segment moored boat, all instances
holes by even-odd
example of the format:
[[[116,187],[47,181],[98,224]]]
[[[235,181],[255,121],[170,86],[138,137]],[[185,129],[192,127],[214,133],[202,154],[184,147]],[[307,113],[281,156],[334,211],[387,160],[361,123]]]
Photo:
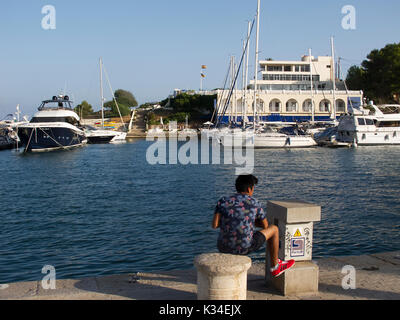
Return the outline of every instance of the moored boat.
[[[338,141],[360,146],[385,145],[400,145],[400,105],[383,105],[378,107],[371,103],[369,106],[374,111],[364,110],[354,110],[352,114],[343,115],[340,119],[338,127]]]
[[[39,152],[73,148],[81,146],[87,143],[87,138],[83,129],[80,125],[80,117],[73,111],[72,104],[68,96],[55,96],[50,100],[46,100],[42,102],[38,110],[29,123],[18,127],[18,135],[26,152]]]

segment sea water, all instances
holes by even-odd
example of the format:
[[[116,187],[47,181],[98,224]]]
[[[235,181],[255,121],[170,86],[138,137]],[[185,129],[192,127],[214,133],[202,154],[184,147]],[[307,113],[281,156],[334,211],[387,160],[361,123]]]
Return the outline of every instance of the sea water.
[[[43,279],[42,269],[46,264],[55,267],[57,279],[76,278],[114,274],[193,268],[193,260],[196,255],[206,252],[215,252],[218,232],[210,228],[216,202],[222,196],[234,193],[235,169],[234,165],[184,165],[180,164],[150,165],[146,159],[146,151],[152,143],[144,140],[135,140],[125,144],[111,145],[89,145],[79,149],[38,154],[23,154],[10,151],[0,152],[1,173],[0,178],[0,283]],[[400,250],[400,147],[361,147],[356,149],[326,149],[320,148],[281,150],[255,150],[254,174],[260,179],[254,195],[265,207],[268,200],[280,200],[295,199],[311,202],[322,206],[322,221],[315,224],[313,258],[343,255],[355,255]],[[250,256],[256,261],[263,261],[266,253],[262,250]]]

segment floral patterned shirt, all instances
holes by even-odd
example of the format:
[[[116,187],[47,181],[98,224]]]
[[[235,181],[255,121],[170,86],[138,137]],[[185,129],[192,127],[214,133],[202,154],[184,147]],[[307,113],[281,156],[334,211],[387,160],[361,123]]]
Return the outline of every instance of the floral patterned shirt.
[[[218,247],[223,247],[229,250],[233,254],[239,254],[246,253],[247,249],[251,247],[254,231],[256,219],[263,220],[266,218],[265,212],[257,200],[248,195],[236,194],[229,197],[223,197],[218,202],[214,213],[218,213],[221,215],[220,222],[220,233],[218,239]]]

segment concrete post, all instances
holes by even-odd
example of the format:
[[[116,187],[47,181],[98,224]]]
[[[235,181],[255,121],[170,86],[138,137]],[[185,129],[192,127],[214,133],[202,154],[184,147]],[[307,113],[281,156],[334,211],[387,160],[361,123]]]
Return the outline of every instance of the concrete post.
[[[266,264],[266,280],[267,284],[271,284],[285,295],[291,295],[317,293],[318,289],[319,268],[312,260],[313,234],[313,223],[321,220],[321,207],[313,204],[296,201],[269,201],[267,205],[267,210],[269,222],[278,226],[280,239],[279,242],[279,259],[284,260],[294,259],[296,262],[295,266],[280,276],[275,278],[271,278],[270,271],[271,266],[269,252],[267,245]]]
[[[235,255],[215,253],[203,254],[195,258],[194,263],[197,269],[197,294],[198,300],[246,300],[247,296],[247,272],[251,265],[251,259],[247,257]]]

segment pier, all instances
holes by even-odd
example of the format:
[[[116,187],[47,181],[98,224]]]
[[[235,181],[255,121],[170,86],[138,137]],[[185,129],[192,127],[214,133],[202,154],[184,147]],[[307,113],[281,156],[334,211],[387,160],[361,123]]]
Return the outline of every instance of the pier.
[[[311,295],[300,295],[284,296],[272,287],[265,286],[265,263],[254,263],[248,271],[247,282],[247,300],[400,300],[400,251],[391,252],[356,256],[341,256],[324,258],[313,260],[319,267],[319,292]],[[197,299],[196,271],[194,268],[189,270],[165,271],[150,273],[126,274],[87,278],[83,279],[56,280],[56,290],[43,289],[41,281],[23,282],[0,285],[0,300],[7,300],[193,300]],[[346,280],[349,265],[355,269],[355,288],[350,288],[343,284]]]

